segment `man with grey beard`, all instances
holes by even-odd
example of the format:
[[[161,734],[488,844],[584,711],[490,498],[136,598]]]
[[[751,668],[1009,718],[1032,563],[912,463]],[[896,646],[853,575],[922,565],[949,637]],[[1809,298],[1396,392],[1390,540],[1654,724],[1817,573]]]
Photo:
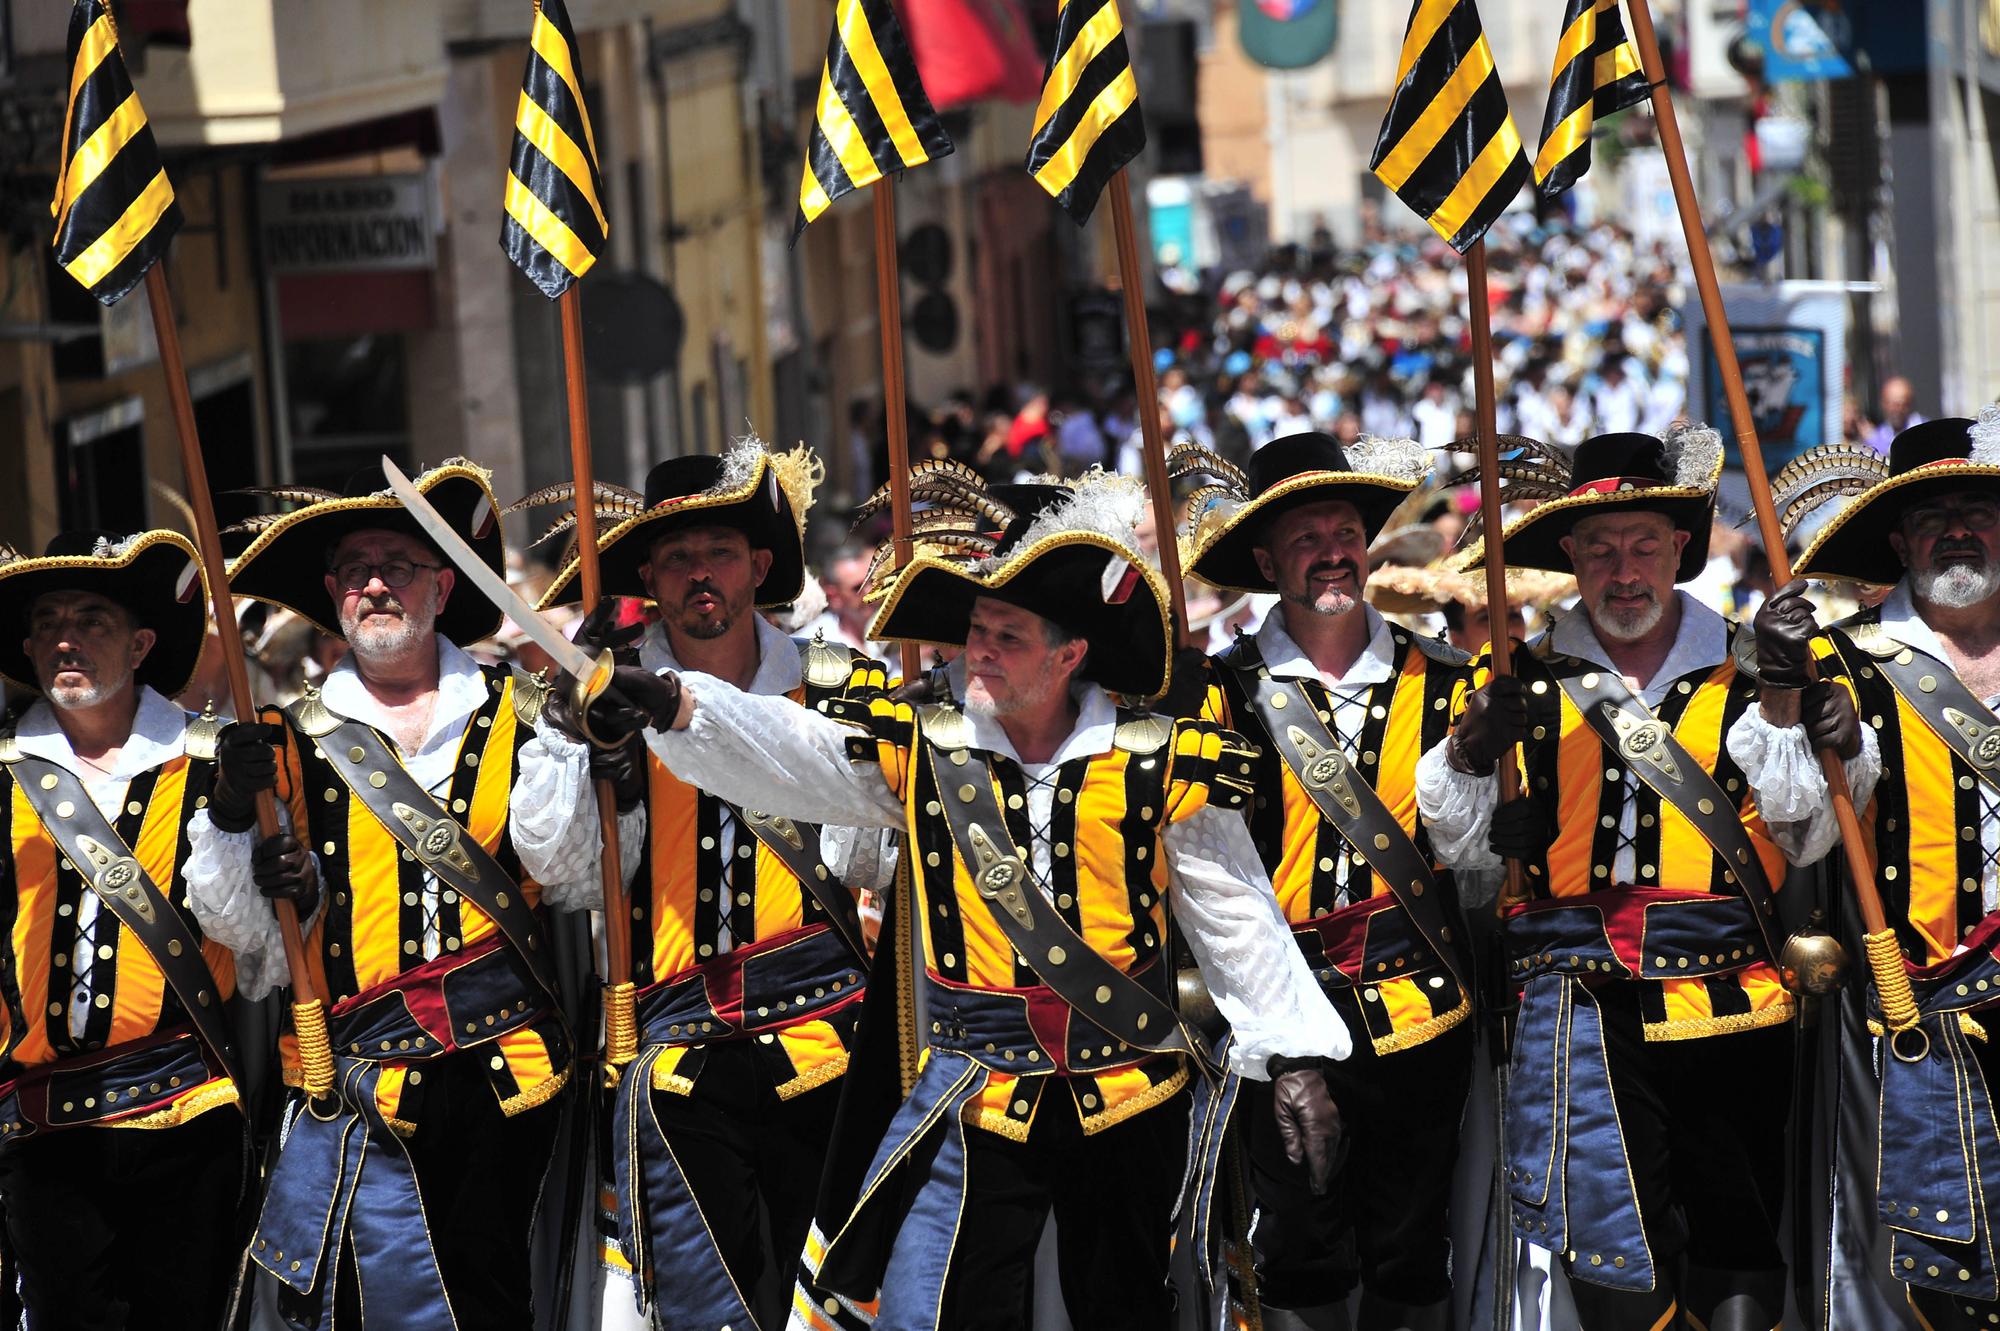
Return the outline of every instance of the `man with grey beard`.
[[[1491,679],[1468,698],[1450,736],[1418,762],[1416,796],[1441,858],[1461,870],[1517,862],[1521,876],[1501,898],[1507,979],[1521,991],[1506,1110],[1506,1174],[1514,1233],[1559,1255],[1586,1331],[1645,1331],[1687,1320],[1715,1331],[1768,1331],[1784,1314],[1784,1259],[1776,1238],[1790,1097],[1793,997],[1779,980],[1767,909],[1784,863],[1722,742],[1732,722],[1752,706],[1731,654],[1736,626],[1675,587],[1703,567],[1723,452],[1716,431],[1692,426],[1660,438],[1628,433],[1586,439],[1569,466],[1529,456],[1518,469],[1550,497],[1503,533],[1507,564],[1576,574],[1580,606],[1514,658],[1516,677]],[[1521,798],[1497,808],[1497,763],[1514,762],[1517,744],[1524,769]]]
[[[540,720],[543,690],[523,674],[477,664],[463,649],[500,628],[500,609],[469,591],[374,470],[350,480],[348,491],[259,522],[255,540],[232,567],[232,590],[285,606],[347,641],[349,652],[318,688],[285,709],[277,762],[222,759],[224,791],[189,828],[198,859],[213,840],[250,830],[256,791],[279,790],[288,830],[257,844],[252,888],[189,872],[195,917],[236,952],[250,997],[286,979],[272,897],[298,906],[310,965],[325,983],[337,1089],[323,1102],[295,1104],[249,1255],[282,1284],[279,1306],[296,1325],[532,1327],[529,1232],[546,1199],[560,1103],[579,1039],[558,1002],[546,906],[579,907],[596,889],[598,842],[587,750]],[[496,571],[504,548],[487,473],[456,461],[424,472],[414,484]],[[285,1080],[299,1084],[297,1038],[285,1036]]]
[[[1976,421],[1953,417],[1916,424],[1893,438],[1881,479],[1825,524],[1794,566],[1799,578],[1848,579],[1893,587],[1883,602],[1821,632],[1798,581],[1783,589],[1756,618],[1760,705],[1739,719],[1729,739],[1780,845],[1795,864],[1812,863],[1830,850],[1832,837],[1808,835],[1808,824],[1825,818],[1828,788],[1808,749],[1828,746],[1816,727],[1816,695],[1870,719],[1857,731],[1881,780],[1853,791],[1889,927],[1884,935],[1918,983],[1921,1024],[1895,1039],[1896,1057],[1877,1056],[1880,1084],[1860,1087],[1861,1099],[1882,1105],[1878,1149],[1845,1164],[1866,1197],[1878,1176],[1882,1187],[1873,1209],[1890,1231],[1890,1268],[1925,1325],[1940,1331],[2000,1324],[2000,1289],[1972,1254],[1990,1250],[1993,1232],[1983,1207],[1939,1199],[1929,1179],[1973,1180],[1991,1197],[1991,1163],[2000,1151],[2000,1130],[1989,1107],[2000,1064],[1991,1042],[1963,1038],[1959,1018],[1992,1029],[1988,994],[2000,921],[2000,790],[1992,757],[2000,703],[2000,408],[1987,407]],[[1804,455],[1795,463],[1802,485],[1839,476],[1853,458],[1827,450]],[[1941,1085],[1910,1075],[1917,1066],[1950,1067]],[[1922,1036],[1932,1040],[1929,1057],[1905,1062]],[[1956,1121],[1962,1130],[1940,1135],[1936,1125]]]

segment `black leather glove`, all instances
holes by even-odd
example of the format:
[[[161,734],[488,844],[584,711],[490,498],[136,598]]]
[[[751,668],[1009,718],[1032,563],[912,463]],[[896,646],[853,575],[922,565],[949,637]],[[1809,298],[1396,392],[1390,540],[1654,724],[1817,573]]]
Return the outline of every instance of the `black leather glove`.
[[[1266,1064],[1273,1082],[1274,1112],[1281,1142],[1290,1162],[1307,1167],[1310,1190],[1316,1195],[1324,1195],[1339,1162],[1344,1135],[1342,1120],[1315,1059],[1272,1056]]]
[[[1552,842],[1546,812],[1541,802],[1530,797],[1521,797],[1499,804],[1490,822],[1488,843],[1491,850],[1502,858],[1526,861],[1540,858]]]
[[[617,744],[645,729],[668,730],[679,710],[682,688],[676,674],[657,675],[639,666],[616,666],[611,684],[589,707],[587,735],[576,712],[570,681],[565,681],[551,692],[543,712],[560,733],[578,742],[590,742],[591,735],[608,744]]]
[[[890,701],[915,707],[935,703],[951,703],[952,695],[947,666],[940,664],[920,672],[914,679],[904,682],[888,694]]]
[[[1763,602],[1753,620],[1757,653],[1757,669],[1762,685],[1776,689],[1803,689],[1809,680],[1810,641],[1820,631],[1811,605],[1805,598],[1806,580],[1794,579]]]
[[[1844,761],[1851,761],[1860,754],[1862,745],[1860,723],[1852,698],[1845,688],[1832,681],[1818,680],[1807,685],[1801,697],[1801,719],[1810,745],[1815,751],[1831,749]]]
[[[277,755],[275,746],[283,739],[279,726],[261,722],[237,722],[224,727],[217,741],[217,775],[207,806],[212,822],[221,831],[240,834],[255,825],[255,796],[262,791],[276,788]]]
[[[608,780],[615,790],[617,810],[622,814],[635,809],[644,797],[647,782],[646,747],[643,738],[635,733],[622,743],[610,748],[592,746],[590,753],[590,769],[593,780]]]
[[[606,650],[611,650],[618,664],[638,665],[636,645],[645,632],[644,624],[633,624],[620,628],[617,623],[623,598],[605,595],[581,623],[572,640],[579,647],[594,657]]]
[[[1466,775],[1485,776],[1492,773],[1503,754],[1530,734],[1526,685],[1518,676],[1495,676],[1468,697],[1451,735],[1446,754],[1448,763]]]
[[[291,901],[301,921],[308,920],[318,905],[320,890],[311,858],[303,844],[288,832],[261,839],[253,851],[252,875],[259,892],[269,899]]]

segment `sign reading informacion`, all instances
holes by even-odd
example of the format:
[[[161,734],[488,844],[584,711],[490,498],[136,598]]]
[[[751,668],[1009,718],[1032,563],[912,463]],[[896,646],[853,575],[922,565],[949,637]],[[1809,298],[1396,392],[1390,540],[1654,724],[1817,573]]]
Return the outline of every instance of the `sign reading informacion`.
[[[431,178],[425,173],[352,177],[287,179],[263,182],[260,193],[261,243],[271,271],[281,273],[317,273],[365,270],[426,270],[436,267],[436,226]]]

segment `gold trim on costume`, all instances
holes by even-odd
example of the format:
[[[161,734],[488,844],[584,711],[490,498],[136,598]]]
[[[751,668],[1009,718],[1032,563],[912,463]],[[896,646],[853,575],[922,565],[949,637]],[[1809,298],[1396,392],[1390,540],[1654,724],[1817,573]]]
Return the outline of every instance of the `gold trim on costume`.
[[[1667,1042],[1702,1038],[1768,1027],[1791,1020],[1796,1014],[1796,1003],[1787,995],[1783,1001],[1758,1011],[1646,1024],[1643,1029],[1646,1042]]]

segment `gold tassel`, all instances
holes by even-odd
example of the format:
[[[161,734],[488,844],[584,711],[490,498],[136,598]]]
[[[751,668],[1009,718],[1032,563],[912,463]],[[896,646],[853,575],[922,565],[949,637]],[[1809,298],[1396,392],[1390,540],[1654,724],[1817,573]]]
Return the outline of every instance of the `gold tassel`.
[[[609,986],[606,994],[605,1013],[605,1081],[607,1086],[617,1085],[621,1069],[635,1060],[638,1051],[635,1000],[635,986],[629,981]]]
[[[335,1072],[329,1030],[322,1000],[313,999],[293,1004],[293,1014],[301,1067],[302,1084],[309,1100],[317,1100],[329,1095],[334,1088]]]
[[[1876,982],[1877,993],[1885,1021],[1891,1032],[1904,1031],[1917,1025],[1919,1014],[1899,945],[1892,928],[1864,936],[1865,951]]]

